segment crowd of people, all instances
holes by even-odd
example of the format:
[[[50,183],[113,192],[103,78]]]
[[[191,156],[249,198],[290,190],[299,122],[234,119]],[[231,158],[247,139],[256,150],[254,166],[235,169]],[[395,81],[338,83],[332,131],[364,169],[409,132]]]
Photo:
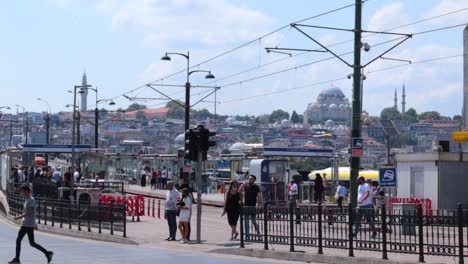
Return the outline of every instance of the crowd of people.
[[[54,168],[50,166],[15,166],[12,170],[11,177],[12,181],[16,183],[31,183],[35,180],[39,180],[56,183],[59,186],[70,186],[72,183],[77,184],[82,181],[87,180],[98,180],[99,178],[98,174],[95,172],[92,173],[87,170],[83,173],[80,167],[76,168],[73,172],[73,167],[68,167],[64,173],[60,165]]]

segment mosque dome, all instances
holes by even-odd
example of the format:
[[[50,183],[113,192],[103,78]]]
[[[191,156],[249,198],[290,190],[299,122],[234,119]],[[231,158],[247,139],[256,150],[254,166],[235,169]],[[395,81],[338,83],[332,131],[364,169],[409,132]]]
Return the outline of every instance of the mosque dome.
[[[287,128],[291,127],[291,124],[289,120],[287,119],[283,119],[285,120],[282,120],[280,125],[282,129],[283,128]]]
[[[323,90],[319,93],[319,98],[324,98],[322,99],[331,98],[344,98],[345,96],[341,89],[335,86],[332,86]]]
[[[184,144],[185,140],[185,134],[183,133],[178,135],[177,135],[175,139],[174,140],[175,143],[178,144]]]
[[[338,106],[335,104],[330,104],[329,106],[329,110],[334,110],[338,109]]]

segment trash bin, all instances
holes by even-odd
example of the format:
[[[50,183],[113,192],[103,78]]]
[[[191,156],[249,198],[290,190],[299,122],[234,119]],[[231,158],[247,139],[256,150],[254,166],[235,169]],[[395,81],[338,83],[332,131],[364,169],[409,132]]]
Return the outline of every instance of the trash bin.
[[[409,235],[413,236],[416,235],[416,204],[408,203],[395,203],[394,206],[394,215],[398,220],[400,232],[401,235]]]

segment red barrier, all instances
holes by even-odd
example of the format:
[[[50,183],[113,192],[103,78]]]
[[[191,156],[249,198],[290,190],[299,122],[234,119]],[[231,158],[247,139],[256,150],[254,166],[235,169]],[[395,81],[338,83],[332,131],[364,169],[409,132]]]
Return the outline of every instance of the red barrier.
[[[393,209],[393,204],[398,203],[409,203],[419,205],[417,204],[422,204],[423,210],[423,214],[427,216],[431,216],[432,214],[432,200],[428,198],[393,198],[391,199],[392,207]]]
[[[103,195],[100,197],[101,203],[106,204],[110,204],[112,200],[113,202],[114,200],[114,204],[126,204],[126,207],[127,215],[131,216],[135,215],[136,216],[144,216],[145,214],[144,201],[144,197],[142,196],[134,196],[112,195]]]

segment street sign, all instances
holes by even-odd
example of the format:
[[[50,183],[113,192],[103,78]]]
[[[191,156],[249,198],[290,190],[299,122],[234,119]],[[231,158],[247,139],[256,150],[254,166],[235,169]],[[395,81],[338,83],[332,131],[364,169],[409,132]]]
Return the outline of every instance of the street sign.
[[[455,143],[463,143],[468,141],[468,131],[456,131],[452,133],[452,138]]]
[[[396,187],[397,185],[397,179],[396,168],[394,167],[386,167],[384,168],[380,168],[379,171],[379,176],[380,186],[383,187]]]
[[[364,152],[363,149],[364,143],[362,138],[353,138],[352,141],[352,157],[362,157]]]

